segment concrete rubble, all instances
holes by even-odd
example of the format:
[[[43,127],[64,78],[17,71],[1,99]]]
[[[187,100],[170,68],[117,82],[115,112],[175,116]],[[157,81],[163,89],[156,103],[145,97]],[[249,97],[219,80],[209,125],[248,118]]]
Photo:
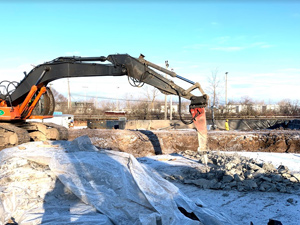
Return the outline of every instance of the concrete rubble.
[[[272,192],[291,193],[296,190],[300,190],[300,173],[291,173],[286,165],[281,165],[276,169],[271,163],[263,162],[235,154],[226,154],[218,152],[207,152],[206,157],[204,152],[200,154],[193,151],[188,150],[180,153],[180,154],[187,158],[195,160],[204,165],[207,161],[207,166],[198,168],[197,170],[189,171],[185,177],[173,175],[166,177],[168,179],[177,180],[186,184],[193,184],[204,189],[227,190],[236,190],[241,192],[250,191]]]

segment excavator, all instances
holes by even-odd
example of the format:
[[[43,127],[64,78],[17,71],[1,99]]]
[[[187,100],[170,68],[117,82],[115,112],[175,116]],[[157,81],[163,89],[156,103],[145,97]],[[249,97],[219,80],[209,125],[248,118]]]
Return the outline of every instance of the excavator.
[[[33,68],[28,74],[24,71],[25,77],[19,82],[5,80],[0,82],[0,149],[18,145],[29,141],[50,140],[68,140],[68,130],[61,126],[51,123],[26,122],[27,119],[43,119],[53,117],[55,105],[54,97],[51,91],[47,86],[52,81],[63,78],[104,76],[128,76],[128,80],[131,85],[136,87],[140,87],[147,84],[155,87],[164,94],[171,95],[177,95],[179,98],[179,114],[183,123],[188,124],[194,123],[198,133],[199,146],[198,150],[204,150],[206,147],[206,139],[207,135],[205,109],[207,105],[208,97],[203,90],[198,82],[194,82],[156,64],[145,60],[145,56],[141,54],[137,59],[127,54],[116,54],[112,55],[95,57],[81,57],[77,56],[67,57],[59,57],[51,61],[39,65]],[[191,101],[189,108],[191,115],[191,120],[187,121],[182,118],[181,113],[181,97]],[[184,81],[190,84],[191,88],[185,89],[179,86],[165,76],[166,74]],[[201,96],[196,96],[190,93],[196,89],[200,90]]]

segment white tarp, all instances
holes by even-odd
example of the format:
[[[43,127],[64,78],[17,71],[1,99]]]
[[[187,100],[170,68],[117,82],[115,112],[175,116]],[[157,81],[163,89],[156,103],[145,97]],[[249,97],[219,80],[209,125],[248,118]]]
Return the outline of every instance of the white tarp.
[[[6,149],[0,152],[0,196],[0,223],[5,224],[12,216],[18,224],[120,224],[203,224],[211,225],[232,224],[228,218],[209,209],[198,205],[180,192],[178,188],[155,173],[151,172],[140,164],[132,155],[120,152],[105,150],[100,151],[91,144],[90,140],[86,135],[71,142],[65,141],[55,141],[47,143],[38,142],[24,144],[17,147]],[[184,211],[199,218],[201,222],[189,218],[179,211]]]

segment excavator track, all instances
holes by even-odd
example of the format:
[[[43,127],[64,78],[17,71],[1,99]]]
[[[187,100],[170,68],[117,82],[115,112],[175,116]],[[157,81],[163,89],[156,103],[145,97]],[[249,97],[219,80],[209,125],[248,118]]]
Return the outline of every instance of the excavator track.
[[[52,123],[29,122],[28,122],[21,125],[22,128],[27,130],[28,131],[30,136],[33,141],[37,141],[54,140],[67,140],[68,138],[68,129],[62,126]]]
[[[0,123],[0,150],[6,148],[21,144],[30,141],[30,137],[29,133],[25,130],[14,125],[9,123]]]
[[[48,136],[47,138],[51,140],[68,140],[68,129],[62,126],[58,125],[54,123],[42,123],[45,127],[46,125],[48,129],[57,130],[57,133],[54,133],[57,135]]]
[[[14,124],[6,123],[0,123],[0,150],[6,148],[14,146],[31,141],[59,140],[68,140],[68,129],[62,126],[52,123],[27,122],[25,123],[18,123]]]

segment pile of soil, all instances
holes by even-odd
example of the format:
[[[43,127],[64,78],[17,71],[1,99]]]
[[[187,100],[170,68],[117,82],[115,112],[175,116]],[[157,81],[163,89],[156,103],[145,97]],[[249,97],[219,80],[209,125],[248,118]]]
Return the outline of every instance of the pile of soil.
[[[95,146],[101,149],[106,149],[120,151],[129,153],[137,157],[149,156],[153,155],[164,154],[170,154],[176,152],[183,151],[187,149],[191,149],[196,151],[198,147],[198,141],[196,132],[192,130],[176,130],[172,131],[142,130],[123,130],[89,129],[83,129],[79,130],[73,129],[69,129],[69,140],[73,140],[78,137],[84,135],[88,135],[92,142]]]
[[[208,139],[208,145],[209,149],[213,150],[232,151],[249,151],[254,152],[258,151],[263,152],[279,152],[300,153],[300,130],[264,130],[262,131],[250,131],[246,132],[232,131],[227,132],[221,131],[215,131],[209,132]]]
[[[88,135],[91,139],[92,143],[99,148],[116,150],[126,152],[132,154],[136,157],[140,157],[161,154],[167,154],[176,153],[189,149],[187,150],[197,151],[198,145],[197,131],[193,130],[120,130],[82,129],[78,130],[74,129],[69,129],[69,141],[83,135]],[[288,130],[265,130],[263,131],[210,131],[208,133],[208,150],[233,151],[250,151],[254,152],[258,151],[263,152],[281,152],[300,153],[300,131]]]

